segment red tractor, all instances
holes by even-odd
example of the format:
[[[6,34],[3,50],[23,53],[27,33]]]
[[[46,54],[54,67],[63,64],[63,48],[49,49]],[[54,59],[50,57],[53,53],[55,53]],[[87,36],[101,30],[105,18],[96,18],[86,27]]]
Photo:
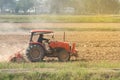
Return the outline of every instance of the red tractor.
[[[32,29],[31,34],[29,45],[26,51],[26,55],[28,59],[32,62],[36,62],[41,61],[43,60],[45,56],[50,57],[58,57],[58,60],[64,62],[69,61],[71,56],[75,56],[76,57],[78,56],[77,51],[75,48],[75,44],[74,42],[72,46],[67,42],[63,42],[52,40],[54,41],[50,40],[47,40],[43,42],[38,42],[36,39],[37,38],[39,37],[36,35],[41,35],[41,34],[43,35],[53,33],[53,31],[49,30],[33,30]],[[50,36],[54,39],[54,35]],[[37,36],[36,38],[34,37]],[[36,40],[35,42],[34,39]]]

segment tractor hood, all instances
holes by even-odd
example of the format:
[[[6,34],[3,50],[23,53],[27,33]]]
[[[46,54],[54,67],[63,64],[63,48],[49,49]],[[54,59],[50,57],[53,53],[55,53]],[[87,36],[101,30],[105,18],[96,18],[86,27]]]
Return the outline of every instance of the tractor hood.
[[[63,48],[67,50],[69,53],[70,51],[70,46],[68,42],[63,42],[55,41],[51,41],[53,42],[49,42],[51,43],[49,44],[51,48]]]

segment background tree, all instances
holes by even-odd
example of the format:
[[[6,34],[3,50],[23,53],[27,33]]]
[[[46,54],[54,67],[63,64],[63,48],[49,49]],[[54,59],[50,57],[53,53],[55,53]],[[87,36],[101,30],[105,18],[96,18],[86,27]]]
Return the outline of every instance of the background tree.
[[[66,0],[49,0],[48,3],[51,7],[50,10],[51,13],[60,14],[62,12],[60,11],[63,7],[64,5],[63,2],[64,4]]]
[[[17,6],[16,5],[17,8],[15,9],[22,10],[25,12],[23,13],[27,13],[28,9],[33,8],[34,4],[34,0],[19,0]]]
[[[73,14],[85,14],[83,15],[88,14],[86,15],[91,14],[119,14],[120,12],[120,0],[0,0],[0,12],[2,13],[6,13],[6,9],[7,10],[11,11],[9,13],[13,12],[21,14],[18,12],[22,11],[26,14],[29,9],[34,8],[36,13],[38,10],[38,14],[41,14],[43,10],[43,13],[48,13],[49,12],[51,14],[65,14],[65,10],[70,9],[72,11],[71,9],[75,9],[73,10]],[[46,12],[45,11],[44,9],[46,9]],[[68,12],[69,14],[69,11]]]
[[[9,9],[13,10],[15,6],[14,6],[15,4],[15,0],[0,0],[0,8],[2,13],[4,13],[5,9],[8,9],[11,10]]]

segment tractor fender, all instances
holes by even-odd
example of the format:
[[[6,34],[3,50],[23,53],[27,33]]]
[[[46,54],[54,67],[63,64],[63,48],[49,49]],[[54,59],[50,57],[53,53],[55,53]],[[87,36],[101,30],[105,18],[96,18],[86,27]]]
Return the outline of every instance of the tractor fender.
[[[69,43],[65,42],[60,42],[56,41],[54,42],[50,42],[49,46],[54,49],[56,48],[60,48],[64,49],[68,52],[71,52]]]

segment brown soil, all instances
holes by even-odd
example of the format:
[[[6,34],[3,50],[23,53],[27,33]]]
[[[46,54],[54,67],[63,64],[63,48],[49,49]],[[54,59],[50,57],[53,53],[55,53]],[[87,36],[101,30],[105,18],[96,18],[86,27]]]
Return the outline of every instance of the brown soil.
[[[81,32],[77,31],[72,32],[68,31],[70,32],[66,32],[66,41],[72,42],[76,42],[77,44],[77,48],[79,51],[79,59],[86,60],[120,60],[120,32],[118,31],[113,32],[107,31],[109,32],[105,31],[98,32],[92,31],[86,31]],[[14,26],[19,26],[17,27],[28,25],[33,27],[34,26],[51,26],[55,27],[73,26],[84,26],[82,27],[88,26],[86,27],[105,26],[116,27],[120,26],[120,24],[118,23],[32,23],[25,23],[19,24],[21,23],[9,24],[9,25],[13,27],[9,27],[10,28],[9,29],[5,29],[6,28],[8,28],[7,26],[8,26],[8,23],[1,23],[2,27],[0,27],[0,31],[2,32],[0,35],[0,61],[7,61],[10,55],[11,55],[24,48],[25,49],[27,48],[29,39],[29,32],[24,32],[20,31],[21,32],[16,33],[11,31],[11,29],[17,28]],[[56,32],[56,40],[62,40],[62,38],[63,32]],[[1,28],[4,28],[4,29],[9,31],[5,33],[6,34],[2,33],[5,31]],[[25,53],[25,50],[22,52]],[[18,32],[19,30],[19,28],[18,28]],[[12,32],[8,32],[10,31]]]

